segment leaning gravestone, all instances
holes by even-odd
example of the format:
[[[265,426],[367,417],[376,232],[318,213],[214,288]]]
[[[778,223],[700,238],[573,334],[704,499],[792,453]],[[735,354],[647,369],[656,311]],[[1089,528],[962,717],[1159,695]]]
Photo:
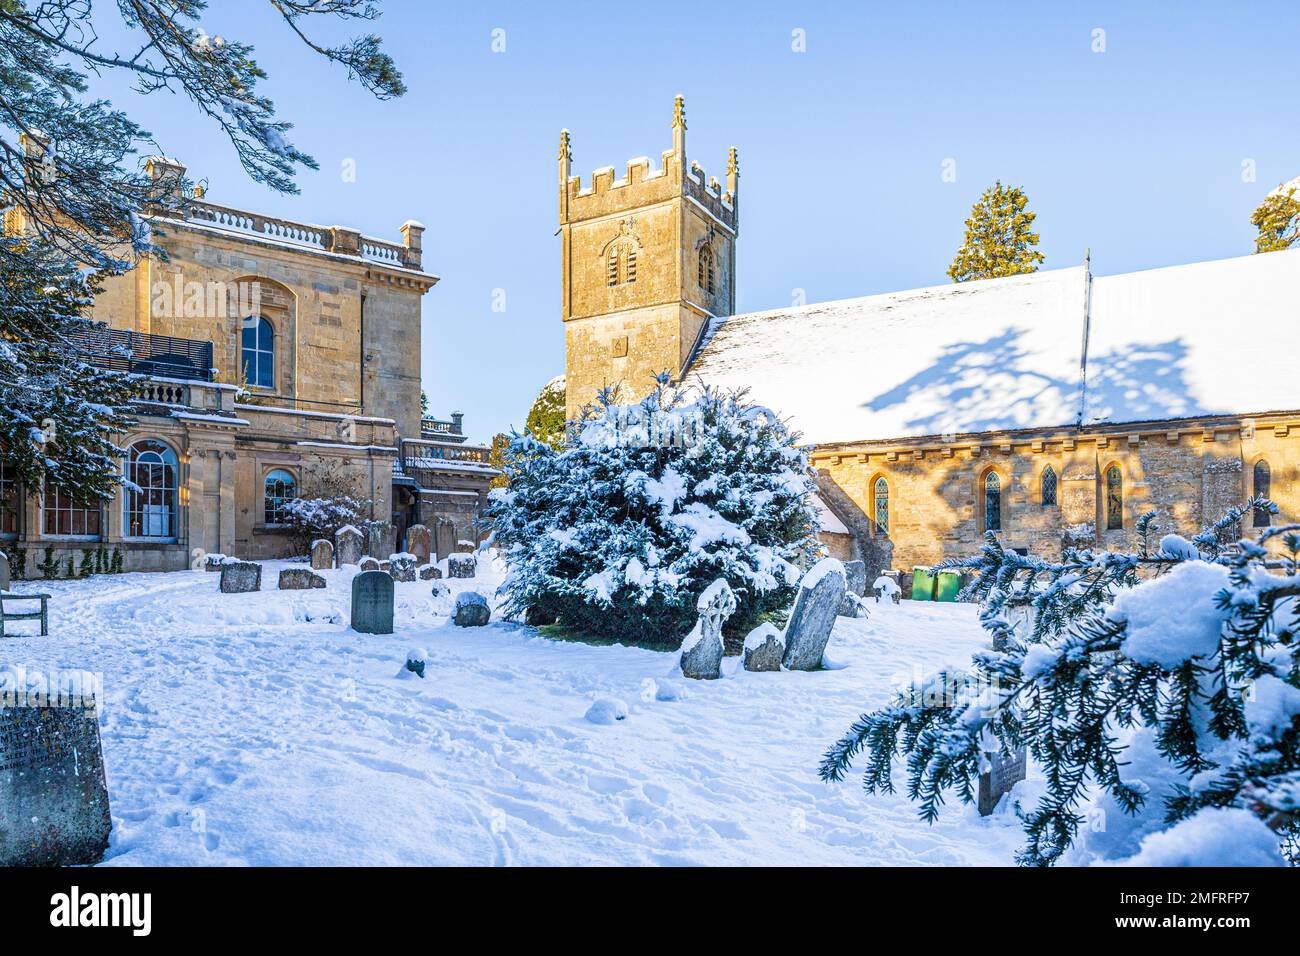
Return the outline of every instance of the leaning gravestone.
[[[462,627],[474,627],[486,625],[490,619],[490,608],[486,599],[483,595],[473,591],[464,591],[457,594],[452,622],[456,625]]]
[[[335,535],[335,555],[339,567],[349,564],[358,564],[363,556],[362,544],[363,540],[361,532],[353,526],[349,525],[338,530]]]
[[[103,764],[94,690],[84,694],[36,693],[14,687],[0,690],[0,867],[92,865],[100,861],[107,847],[112,826]]]
[[[408,553],[391,555],[388,564],[388,571],[395,581],[406,582],[412,582],[417,579],[416,570],[417,562],[415,556]]]
[[[825,558],[816,563],[804,576],[785,630],[785,653],[782,664],[789,670],[813,670],[820,667],[833,625],[846,591],[846,577],[843,565],[837,559]]]
[[[0,592],[9,590],[10,584],[10,569],[8,557],[4,552],[0,552]]]
[[[979,774],[977,801],[980,815],[987,816],[992,814],[1002,796],[1011,791],[1016,783],[1025,779],[1027,772],[1027,748],[1020,747],[1005,758],[999,751],[985,752],[984,758],[988,763],[988,769]]]
[[[318,539],[312,543],[310,553],[310,562],[312,570],[326,570],[334,567],[334,546],[326,539]]]
[[[393,634],[394,581],[387,573],[379,571],[362,571],[352,579],[351,622],[352,629],[361,633],[384,634]]]
[[[260,581],[262,568],[260,564],[252,562],[234,562],[221,565],[220,589],[221,593],[246,593],[260,590]]]
[[[473,578],[476,573],[477,558],[472,554],[464,554],[458,553],[448,557],[448,578]]]
[[[279,571],[278,588],[282,590],[291,589],[303,589],[326,588],[326,582],[324,577],[306,568],[290,568]]]
[[[716,679],[720,677],[720,666],[724,650],[722,626],[735,610],[737,605],[735,595],[725,579],[719,578],[707,587],[697,601],[698,618],[696,624],[683,641],[681,648],[680,665],[684,676],[693,679]]]
[[[780,671],[785,649],[784,639],[780,631],[770,623],[763,623],[754,628],[745,638],[743,650],[743,667],[747,672]]]
[[[415,556],[417,564],[426,564],[430,561],[431,549],[431,538],[429,529],[425,525],[416,524],[407,529],[406,536],[406,546],[405,550]]]

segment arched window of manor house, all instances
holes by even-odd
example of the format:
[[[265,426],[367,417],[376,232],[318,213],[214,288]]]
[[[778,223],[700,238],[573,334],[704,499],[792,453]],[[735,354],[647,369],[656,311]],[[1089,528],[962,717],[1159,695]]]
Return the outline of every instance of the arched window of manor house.
[[[1271,471],[1267,461],[1261,460],[1254,465],[1252,477],[1253,481],[1253,498],[1269,498],[1271,485]],[[1271,515],[1269,509],[1262,507],[1255,507],[1253,511],[1253,518],[1252,522],[1254,527],[1268,527],[1271,522]]]
[[[1002,529],[1002,493],[1000,476],[995,472],[991,471],[984,477],[983,498],[983,527],[985,531],[998,531]]]
[[[241,357],[243,380],[246,385],[267,389],[274,388],[275,381],[274,368],[274,330],[270,322],[264,317],[252,316],[243,320],[243,326],[241,334]]]
[[[1106,497],[1106,529],[1111,530],[1123,529],[1123,489],[1122,474],[1118,465],[1111,465],[1107,470],[1105,475]]]
[[[887,480],[883,476],[877,478],[873,484],[873,512],[874,522],[878,533],[887,534],[889,529],[889,488]]]
[[[698,286],[712,296],[715,292],[715,281],[716,277],[715,258],[712,250],[709,246],[705,245],[699,249],[698,264]]]
[[[126,537],[171,539],[177,536],[177,508],[178,466],[177,455],[166,445],[152,438],[133,443],[128,450],[125,471],[126,482],[123,498],[123,533]]]
[[[293,474],[283,469],[274,469],[267,474],[264,483],[264,520],[266,525],[284,525],[289,523],[289,514],[285,507],[287,503],[297,497],[297,482]]]
[[[1041,506],[1056,506],[1058,481],[1056,472],[1051,465],[1047,465],[1043,470],[1040,481],[1041,501]]]

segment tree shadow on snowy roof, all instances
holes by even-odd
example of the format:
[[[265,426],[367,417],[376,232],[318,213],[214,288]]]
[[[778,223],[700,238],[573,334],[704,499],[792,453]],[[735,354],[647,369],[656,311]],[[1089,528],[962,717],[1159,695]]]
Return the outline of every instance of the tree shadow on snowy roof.
[[[882,412],[900,406],[913,414],[904,421],[910,434],[939,434],[989,431],[1073,423],[1080,412],[1078,367],[1045,371],[1042,358],[1023,345],[1024,330],[1009,328],[983,341],[954,342],[944,346],[939,356],[925,369],[862,404],[867,411]],[[1188,390],[1182,366],[1189,350],[1180,340],[1136,346],[1090,359],[1085,421],[1157,419],[1197,414],[1199,407]]]

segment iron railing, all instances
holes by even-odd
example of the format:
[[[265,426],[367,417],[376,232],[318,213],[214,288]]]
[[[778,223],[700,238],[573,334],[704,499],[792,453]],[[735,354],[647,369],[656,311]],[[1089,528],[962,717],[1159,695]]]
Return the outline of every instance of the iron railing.
[[[209,342],[102,327],[80,329],[70,335],[71,343],[89,363],[104,369],[148,376],[206,382],[213,382],[213,344]]]

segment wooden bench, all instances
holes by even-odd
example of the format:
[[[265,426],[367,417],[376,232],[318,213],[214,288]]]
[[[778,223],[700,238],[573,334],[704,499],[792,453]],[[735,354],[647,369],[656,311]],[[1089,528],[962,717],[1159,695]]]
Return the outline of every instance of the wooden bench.
[[[5,621],[34,620],[40,619],[40,636],[48,636],[48,602],[50,595],[42,593],[26,593],[22,594],[5,591],[0,591],[0,637],[5,637]],[[27,601],[40,601],[40,611],[34,611],[12,612],[5,609],[6,602]]]

